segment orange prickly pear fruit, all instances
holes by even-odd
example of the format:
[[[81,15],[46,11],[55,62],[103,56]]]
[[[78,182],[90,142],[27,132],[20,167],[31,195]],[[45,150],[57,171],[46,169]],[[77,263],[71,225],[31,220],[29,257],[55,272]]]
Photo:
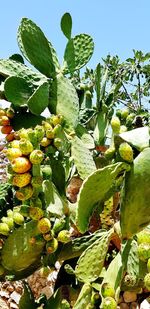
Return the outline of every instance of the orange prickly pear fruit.
[[[22,154],[21,150],[16,148],[8,148],[6,151],[6,157],[11,161],[12,161],[17,158],[21,158]]]
[[[37,150],[33,150],[30,155],[30,160],[32,164],[39,164],[43,161],[44,157],[44,153],[40,150],[35,149]]]
[[[0,125],[5,126],[10,125],[10,121],[8,117],[6,116],[2,116],[0,120]]]
[[[4,134],[8,134],[12,131],[13,127],[9,125],[6,125],[1,128],[1,133]]]
[[[21,188],[26,186],[30,183],[31,179],[31,174],[28,172],[21,174],[17,174],[13,177],[12,184],[15,186],[17,186]]]
[[[44,234],[49,232],[51,228],[51,223],[49,219],[44,217],[45,218],[40,219],[38,223],[38,226],[37,226],[40,233]]]
[[[44,216],[44,212],[41,208],[35,207],[30,207],[29,210],[29,217],[33,220],[39,220]]]
[[[22,138],[19,142],[19,147],[23,155],[28,155],[33,151],[33,147],[32,143],[28,140],[24,138],[25,139]]]
[[[31,198],[33,194],[33,189],[31,185],[27,185],[26,187],[20,188],[17,192],[16,190],[16,195],[17,199],[23,201],[27,200]]]
[[[14,132],[10,132],[12,133],[7,134],[5,138],[6,138],[7,142],[10,142],[14,140],[15,136],[14,137]]]
[[[20,173],[24,173],[30,170],[32,165],[31,164],[31,163],[27,158],[23,157],[18,157],[12,161],[12,168],[14,172],[22,174]]]
[[[55,238],[53,238],[53,239],[47,242],[46,246],[46,250],[48,254],[54,253],[56,251],[58,247],[58,240]]]

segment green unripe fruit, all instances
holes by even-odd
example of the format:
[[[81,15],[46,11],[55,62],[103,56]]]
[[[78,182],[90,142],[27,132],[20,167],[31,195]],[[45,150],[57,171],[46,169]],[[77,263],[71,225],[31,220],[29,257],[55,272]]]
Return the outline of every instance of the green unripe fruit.
[[[49,232],[51,228],[51,223],[49,219],[47,218],[43,218],[39,220],[38,225],[39,226],[37,226],[40,233],[45,234]]]
[[[112,117],[111,121],[111,125],[113,132],[113,133],[118,134],[119,134],[120,130],[120,124],[121,126],[120,121],[120,119],[118,117],[114,116],[115,117]]]
[[[44,216],[44,212],[41,208],[35,207],[30,207],[29,212],[29,217],[33,220],[39,220]]]
[[[138,249],[139,259],[145,262],[147,260],[150,258],[150,244],[141,243],[138,247]]]
[[[21,225],[24,223],[24,219],[23,215],[18,212],[14,212],[13,219],[16,224]]]
[[[33,189],[31,185],[28,185],[28,186],[21,188],[17,191],[16,192],[16,196],[18,200],[25,201],[31,198],[33,194]]]
[[[121,114],[122,110],[121,109],[117,109],[119,110],[116,110],[116,115],[120,120],[121,118]]]
[[[51,273],[51,270],[49,266],[45,266],[40,269],[40,273],[41,277],[47,278],[50,273]]]
[[[137,240],[138,244],[145,243],[146,243],[150,245],[150,231],[148,230],[143,230],[137,234]]]
[[[2,219],[1,219],[4,224],[5,222],[8,226],[10,230],[14,227],[14,222],[13,218],[9,217],[2,217]]]
[[[36,136],[36,131],[32,129],[29,129],[27,130],[28,138],[30,141],[34,146],[37,145],[38,141],[37,134]]]
[[[56,138],[59,134],[60,134],[62,130],[62,126],[59,124],[58,124],[54,127],[53,132]]]
[[[33,150],[33,146],[31,142],[29,140],[25,139],[21,139],[19,142],[19,147],[23,155],[29,155]]]
[[[31,185],[35,188],[40,189],[42,189],[42,185],[43,179],[41,176],[36,176],[32,177],[31,181]]]
[[[121,117],[122,119],[126,119],[127,118],[129,114],[129,110],[127,109],[125,109],[121,111]]]
[[[115,147],[112,147],[112,146],[106,150],[104,154],[105,158],[109,160],[113,158],[116,150],[115,151]]]
[[[57,249],[58,247],[58,242],[56,238],[53,238],[53,239],[47,242],[46,246],[46,250],[48,254],[54,253]]]
[[[63,120],[63,116],[59,115],[52,115],[50,120],[54,127],[55,126],[59,124],[62,124]]]
[[[40,150],[36,150],[38,149],[34,150],[33,150],[30,155],[30,162],[33,164],[39,164],[43,161],[44,157],[44,153]]]
[[[147,264],[147,268],[149,273],[150,273],[150,259],[149,257]]]
[[[44,136],[45,132],[44,128],[42,126],[38,125],[35,127],[35,131],[38,142],[40,142]]]
[[[61,151],[62,147],[62,140],[59,138],[54,138],[54,142],[53,142],[55,147],[60,151]]]
[[[13,218],[13,211],[10,209],[7,210],[7,215],[8,217]]]
[[[2,276],[5,272],[5,270],[3,266],[1,264],[0,267],[0,276]]]
[[[29,205],[21,205],[20,209],[20,213],[25,217],[28,217],[29,215],[29,207],[30,209]]]
[[[113,299],[115,298],[110,297],[106,297],[103,302],[103,304],[102,309],[117,309],[117,304],[115,300]]]
[[[127,127],[131,127],[133,123],[133,121],[136,115],[133,113],[132,113],[128,115],[126,119],[126,125]]]
[[[145,287],[149,292],[150,290],[150,273],[146,274],[146,276],[144,278],[144,283]]]
[[[64,218],[60,218],[59,220],[57,217],[53,226],[53,232],[57,234],[59,232],[64,228],[66,222]]]
[[[35,207],[42,208],[42,200],[41,202],[40,198],[35,198],[37,199],[30,200],[30,205],[31,207]]]
[[[5,235],[3,236],[8,236],[8,235],[10,231],[9,227],[7,223],[0,223],[0,234]]]
[[[52,174],[52,170],[50,166],[51,165],[44,165],[46,166],[42,166],[41,168],[44,180],[45,179],[51,179]]]
[[[69,231],[67,230],[63,230],[59,232],[57,238],[58,241],[64,243],[66,243],[70,241],[71,240]]]
[[[119,153],[122,159],[130,163],[133,161],[133,152],[132,148],[128,143],[124,142],[125,143],[121,143],[119,147]]]
[[[109,297],[113,297],[114,299],[115,295],[115,291],[113,287],[108,283],[104,283],[103,285],[102,283],[101,293],[104,298]]]

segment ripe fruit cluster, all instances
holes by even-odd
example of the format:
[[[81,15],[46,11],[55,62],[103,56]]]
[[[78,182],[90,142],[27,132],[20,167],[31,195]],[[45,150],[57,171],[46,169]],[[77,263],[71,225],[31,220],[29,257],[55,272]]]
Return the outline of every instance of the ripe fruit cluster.
[[[11,124],[11,120],[14,116],[14,110],[11,108],[6,108],[8,109],[3,110],[5,109],[0,109],[0,119],[1,133],[6,134],[6,139],[8,142],[13,140],[14,138],[14,133],[13,128]]]

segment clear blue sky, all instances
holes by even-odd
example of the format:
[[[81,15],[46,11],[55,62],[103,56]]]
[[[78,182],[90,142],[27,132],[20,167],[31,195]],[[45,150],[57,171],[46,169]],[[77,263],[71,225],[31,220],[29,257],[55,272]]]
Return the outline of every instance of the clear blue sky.
[[[62,15],[66,12],[70,12],[73,19],[73,34],[84,33],[88,33],[94,38],[95,46],[95,51],[89,66],[95,67],[98,62],[109,53],[113,55],[118,54],[122,61],[132,55],[132,49],[140,49],[146,52],[150,52],[150,0],[67,0],[2,0],[0,10],[1,10],[0,19],[0,58],[6,58],[12,54],[19,51],[17,44],[16,35],[18,26],[22,17],[27,17],[31,19],[39,25],[49,39],[53,44],[57,51],[60,59],[62,59],[63,53],[65,46],[66,40],[60,29],[60,20]]]

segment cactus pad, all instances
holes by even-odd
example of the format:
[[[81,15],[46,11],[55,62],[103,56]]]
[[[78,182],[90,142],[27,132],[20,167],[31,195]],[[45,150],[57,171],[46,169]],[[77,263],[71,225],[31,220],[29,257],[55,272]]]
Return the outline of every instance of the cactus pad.
[[[87,63],[90,59],[93,53],[94,48],[94,44],[93,40],[90,35],[84,34],[79,34],[81,35],[77,35],[73,38],[69,40],[65,50],[64,59],[64,69],[65,73],[72,72],[79,69],[87,64]]]
[[[38,87],[29,99],[27,103],[30,111],[34,114],[36,115],[40,115],[45,109],[48,105],[49,99],[49,86],[47,82],[44,83]]]
[[[12,102],[15,105],[23,105],[27,103],[27,101],[31,95],[32,94],[32,90],[30,86],[26,81],[24,78],[19,77],[15,76],[10,76],[12,77],[8,77],[5,81],[4,86],[5,95],[8,101]]]
[[[85,283],[82,288],[78,297],[76,303],[75,303],[73,308],[76,309],[84,309],[88,308],[89,303],[90,304],[92,293],[92,287],[89,283]]]
[[[97,202],[102,202],[108,199],[113,193],[115,191],[118,179],[117,179],[121,172],[123,174],[125,171],[129,169],[129,165],[128,164],[119,162],[115,164],[109,165],[103,168],[96,171],[87,178],[83,183],[80,190],[78,197],[77,217],[76,219],[79,230],[83,233],[87,231],[90,217],[91,216],[95,206]]]
[[[127,142],[132,146],[133,146],[138,149],[137,150],[141,151],[145,148],[149,147],[149,128],[147,127],[141,127],[143,128],[139,128],[125,132],[124,132],[118,135],[123,139],[123,140]]]
[[[64,212],[64,205],[65,203],[62,198],[59,194],[55,186],[52,182],[48,180],[44,180],[43,185],[43,191],[45,196],[45,200],[47,208],[47,211],[52,214],[58,216],[58,217],[63,216]]]
[[[72,19],[70,14],[69,13],[65,13],[62,17],[61,22],[61,29],[65,36],[69,39],[71,38],[72,23]]]

